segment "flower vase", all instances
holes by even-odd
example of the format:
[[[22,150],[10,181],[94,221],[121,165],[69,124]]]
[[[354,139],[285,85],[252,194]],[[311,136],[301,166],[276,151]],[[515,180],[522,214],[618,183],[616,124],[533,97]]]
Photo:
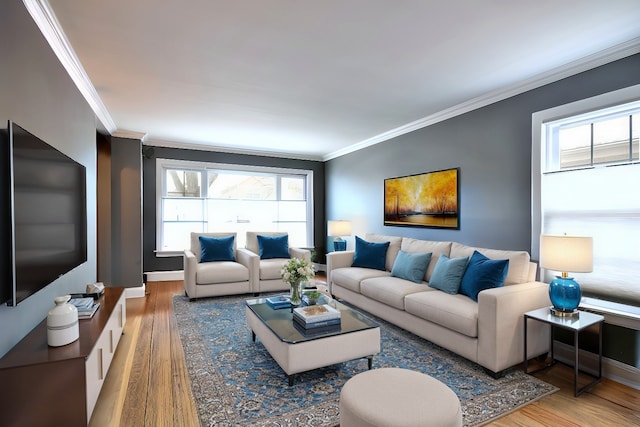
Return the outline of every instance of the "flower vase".
[[[302,282],[293,282],[295,283],[291,283],[290,294],[290,299],[292,306],[298,306],[301,304],[302,288]]]

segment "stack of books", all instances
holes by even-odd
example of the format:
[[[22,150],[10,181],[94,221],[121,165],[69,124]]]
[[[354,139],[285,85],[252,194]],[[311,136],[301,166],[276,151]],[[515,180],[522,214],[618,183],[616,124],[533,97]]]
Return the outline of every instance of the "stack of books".
[[[319,332],[329,330],[335,330],[340,329],[341,323],[341,312],[327,304],[295,308],[293,311],[293,319],[294,323],[305,331],[314,332]]]
[[[73,298],[68,302],[73,305],[77,308],[78,314],[78,319],[87,319],[92,317],[100,306],[100,302],[94,302],[94,299],[90,297],[84,297],[80,298]]]
[[[279,295],[267,298],[266,299],[267,304],[274,310],[291,307],[290,295]]]

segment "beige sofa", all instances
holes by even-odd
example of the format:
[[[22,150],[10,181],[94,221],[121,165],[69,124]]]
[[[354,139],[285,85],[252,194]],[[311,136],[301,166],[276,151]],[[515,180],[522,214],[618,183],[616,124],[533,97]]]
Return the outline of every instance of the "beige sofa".
[[[528,311],[550,305],[548,294],[548,285],[535,280],[537,265],[531,262],[528,252],[518,251],[506,251],[472,247],[454,242],[429,241],[403,237],[367,234],[364,239],[369,242],[390,242],[386,256],[385,271],[370,268],[352,267],[354,251],[334,252],[327,254],[327,284],[332,295],[481,365],[494,376],[499,376],[504,370],[524,361],[524,324],[523,314]],[[451,258],[470,257],[475,250],[491,259],[510,259],[504,286],[479,292],[477,302],[462,294],[449,294],[427,286],[441,253]],[[390,273],[399,250],[416,253],[432,252],[432,257],[421,284],[397,277],[392,277]],[[537,356],[547,352],[549,344],[549,329],[541,324],[529,324],[529,357]]]

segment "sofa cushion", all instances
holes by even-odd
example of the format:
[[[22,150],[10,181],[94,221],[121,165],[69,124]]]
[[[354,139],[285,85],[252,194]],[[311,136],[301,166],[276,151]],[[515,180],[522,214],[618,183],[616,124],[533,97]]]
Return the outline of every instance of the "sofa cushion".
[[[466,256],[471,257],[475,249],[476,250],[487,257],[494,260],[505,259],[509,259],[509,266],[506,278],[503,285],[509,285],[528,282],[530,263],[530,256],[528,252],[524,251],[516,251],[500,250],[481,248],[476,248],[453,242],[451,249],[451,257],[457,257]]]
[[[506,275],[509,265],[509,259],[499,260],[491,260],[477,251],[474,251],[465,272],[460,285],[460,293],[468,296],[475,301],[477,301],[479,291],[503,286]]]
[[[233,232],[214,232],[208,233],[190,232],[190,249],[195,256],[196,260],[200,261],[202,256],[201,246],[199,239],[200,236],[215,237],[226,237],[233,236],[235,237],[237,233]],[[234,238],[234,245],[233,249],[235,255],[236,245],[236,241]]]
[[[425,282],[420,284],[396,277],[378,277],[376,278],[370,278],[362,281],[360,285],[361,293],[370,298],[400,310],[405,310],[404,301],[406,296],[418,292],[429,291],[429,289]]]
[[[357,293],[361,293],[360,284],[362,280],[374,277],[389,277],[391,273],[384,271],[366,268],[350,267],[346,267],[342,268],[337,268],[331,272],[331,281],[332,283],[350,290]]]
[[[460,287],[460,284],[469,260],[469,257],[450,258],[442,253],[437,262],[436,266],[429,282],[429,286],[433,288],[438,289],[449,294],[457,294]]]
[[[235,236],[219,237],[215,237],[203,236],[199,236],[199,241],[201,248],[201,255],[200,262],[229,261],[235,261],[234,248],[234,244]]]
[[[259,262],[259,280],[268,280],[281,279],[281,275],[280,271],[288,259],[284,258],[272,258],[268,259],[261,259]]]
[[[478,304],[466,296],[459,294],[453,295],[438,291],[424,292],[410,294],[405,297],[405,311],[416,316],[432,322],[470,337],[474,338],[478,336]]]
[[[261,259],[290,258],[288,240],[288,235],[273,236],[257,235],[257,239],[259,248],[259,255]]]
[[[220,283],[243,282],[249,280],[249,269],[240,263],[229,261],[217,261],[215,262],[199,263],[196,268],[196,284],[213,284]]]
[[[452,243],[450,242],[431,241],[408,238],[404,237],[402,240],[400,249],[407,252],[431,252],[432,254],[431,260],[428,267],[425,275],[425,279],[427,282],[430,280],[440,255],[443,254],[450,256],[450,252]]]
[[[389,242],[382,242],[378,243],[374,242],[369,242],[357,236],[355,238],[355,252],[352,267],[370,268],[380,270],[385,270],[386,253],[389,246]]]
[[[389,242],[389,247],[387,251],[386,259],[385,264],[385,268],[387,271],[391,271],[402,242],[402,237],[396,236],[391,236],[383,235],[372,233],[365,233],[365,240],[372,242]]]
[[[405,279],[416,283],[420,283],[424,280],[426,271],[432,256],[431,252],[423,253],[413,253],[400,250],[397,256],[391,271],[391,276]]]

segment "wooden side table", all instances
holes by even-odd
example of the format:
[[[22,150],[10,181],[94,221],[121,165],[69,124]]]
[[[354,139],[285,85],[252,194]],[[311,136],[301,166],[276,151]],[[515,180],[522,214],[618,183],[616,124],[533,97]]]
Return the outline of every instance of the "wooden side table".
[[[525,373],[530,374],[536,373],[553,365],[557,362],[554,356],[554,352],[553,343],[554,339],[553,328],[556,327],[572,331],[574,336],[574,394],[576,397],[583,393],[602,380],[602,335],[604,316],[580,310],[578,316],[572,317],[559,317],[552,314],[548,308],[542,308],[524,313],[524,363]],[[529,319],[535,320],[541,322],[551,325],[550,344],[551,359],[549,363],[544,366],[530,372],[528,371],[527,342],[527,327]],[[583,330],[594,325],[598,325],[598,374],[593,381],[581,388],[578,388],[579,364],[579,333]]]

